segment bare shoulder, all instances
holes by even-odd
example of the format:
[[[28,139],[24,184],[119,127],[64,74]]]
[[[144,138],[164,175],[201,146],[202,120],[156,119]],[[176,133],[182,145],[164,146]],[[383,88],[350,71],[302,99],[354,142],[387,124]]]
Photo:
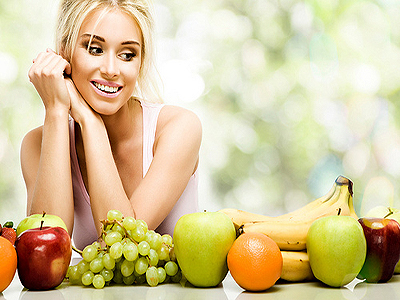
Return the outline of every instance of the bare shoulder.
[[[35,179],[39,163],[40,158],[42,135],[42,126],[29,131],[22,140],[20,154],[20,160],[22,171],[23,176],[27,185],[32,185]]]
[[[201,122],[198,116],[192,111],[178,106],[170,105],[165,105],[162,109],[159,116],[157,127],[158,134],[163,134],[163,132],[179,132],[185,135],[189,135],[193,137],[201,139],[202,131],[202,127]]]
[[[154,146],[154,158],[158,157],[161,162],[169,161],[175,170],[179,168],[184,174],[184,170],[190,170],[191,174],[192,174],[196,171],[199,159],[199,154],[202,138],[202,127],[199,117],[193,112],[181,107],[170,105],[165,105],[160,112],[157,124],[156,134]]]
[[[21,148],[21,153],[25,151],[31,151],[36,148],[37,149],[41,147],[42,133],[43,126],[40,126],[28,132],[24,137],[22,141]]]
[[[42,125],[28,132],[23,139],[21,144],[20,155],[20,159],[21,163],[22,171],[24,175],[39,163],[41,147],[42,137]]]

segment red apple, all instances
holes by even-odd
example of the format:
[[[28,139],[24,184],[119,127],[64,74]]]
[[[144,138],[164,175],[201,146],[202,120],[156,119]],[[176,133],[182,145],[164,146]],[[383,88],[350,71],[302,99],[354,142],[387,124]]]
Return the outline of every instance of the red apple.
[[[70,263],[72,252],[71,240],[69,235],[66,230],[60,227],[41,227],[27,230],[20,234],[17,239],[15,245],[18,257],[18,275],[23,286],[28,289],[35,290],[46,290],[54,288],[61,284],[67,272]]]
[[[400,226],[398,222],[392,219],[378,218],[360,218],[359,221],[363,228],[365,237],[367,242],[367,254],[365,262],[358,276],[359,279],[364,279],[368,282],[387,282],[393,276],[395,267],[400,258]]]

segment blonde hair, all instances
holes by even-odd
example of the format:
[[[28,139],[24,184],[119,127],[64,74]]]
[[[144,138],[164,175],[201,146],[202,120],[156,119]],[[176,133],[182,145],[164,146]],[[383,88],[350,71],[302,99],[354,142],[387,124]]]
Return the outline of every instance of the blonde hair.
[[[141,65],[136,85],[132,99],[138,99],[149,102],[163,102],[160,92],[156,67],[154,62],[155,56],[153,36],[154,30],[154,20],[152,15],[150,3],[145,0],[62,0],[60,6],[57,23],[56,36],[56,51],[64,57],[67,61],[71,61],[81,25],[87,16],[92,12],[99,9],[104,9],[104,14],[113,9],[117,9],[130,15],[136,22],[141,30],[142,38],[142,47],[141,52],[142,56]]]

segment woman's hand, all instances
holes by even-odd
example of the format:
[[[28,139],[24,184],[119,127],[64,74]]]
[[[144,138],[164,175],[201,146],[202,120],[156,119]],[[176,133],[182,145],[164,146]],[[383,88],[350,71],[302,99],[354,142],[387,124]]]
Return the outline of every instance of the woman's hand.
[[[72,79],[68,78],[66,80],[66,84],[70,99],[70,112],[72,117],[77,123],[82,124],[83,121],[89,118],[94,117],[100,119],[100,116],[90,107],[82,96],[77,89]]]
[[[33,62],[33,64],[29,71],[28,76],[38,92],[45,106],[46,110],[56,108],[70,109],[70,99],[66,84],[66,80],[63,74],[69,75],[71,72],[71,65],[63,58],[50,49],[48,49],[44,52],[41,52]]]

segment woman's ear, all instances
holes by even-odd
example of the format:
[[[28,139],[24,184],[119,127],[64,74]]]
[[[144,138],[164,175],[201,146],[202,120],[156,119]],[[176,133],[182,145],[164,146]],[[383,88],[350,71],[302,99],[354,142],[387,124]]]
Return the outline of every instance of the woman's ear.
[[[58,54],[59,55],[65,60],[68,62],[68,63],[64,71],[64,77],[66,77],[70,78],[71,76],[71,67],[69,58],[67,58],[67,56],[64,50],[66,48],[62,47],[61,47]]]
[[[63,58],[69,62],[69,58],[67,58],[66,51],[65,52],[65,48],[63,45],[62,48],[61,46],[58,54],[63,57]]]

